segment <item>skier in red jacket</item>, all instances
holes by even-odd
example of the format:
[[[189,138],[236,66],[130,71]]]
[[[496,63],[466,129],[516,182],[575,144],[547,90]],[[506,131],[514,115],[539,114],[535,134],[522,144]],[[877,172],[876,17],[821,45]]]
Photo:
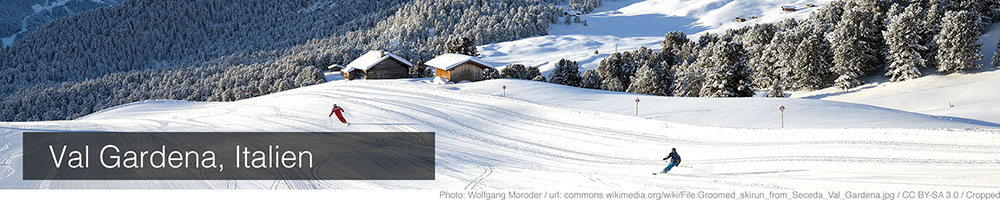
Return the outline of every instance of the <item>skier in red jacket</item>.
[[[350,125],[343,116],[344,109],[334,104],[331,112],[328,117],[332,117],[335,113],[336,115],[340,121],[341,122],[345,124]]]

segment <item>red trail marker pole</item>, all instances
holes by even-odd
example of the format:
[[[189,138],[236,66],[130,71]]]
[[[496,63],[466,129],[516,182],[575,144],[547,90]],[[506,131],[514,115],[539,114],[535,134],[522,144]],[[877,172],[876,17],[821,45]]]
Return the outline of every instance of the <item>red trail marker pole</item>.
[[[638,108],[640,100],[641,99],[637,98],[635,99],[636,105],[636,110],[635,115],[638,116]]]
[[[506,87],[507,89],[506,85],[504,85],[502,86],[503,92],[503,97],[507,96],[505,94]]]
[[[783,105],[779,107],[779,109],[781,112],[781,128],[784,128],[784,121],[783,112],[785,109],[785,108]]]

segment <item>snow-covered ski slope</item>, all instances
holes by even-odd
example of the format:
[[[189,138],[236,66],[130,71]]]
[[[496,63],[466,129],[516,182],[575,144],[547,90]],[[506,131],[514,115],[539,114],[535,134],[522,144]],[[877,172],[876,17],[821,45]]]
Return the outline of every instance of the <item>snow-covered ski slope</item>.
[[[881,76],[869,79],[869,83],[846,91],[834,88],[793,94],[792,98],[818,99],[865,104],[889,108],[934,115],[960,117],[996,123],[1000,123],[1000,90],[996,89],[1000,84],[1000,70],[991,64],[994,53],[1000,40],[1000,24],[994,24],[989,29],[979,40],[982,45],[980,52],[984,56],[980,62],[985,68],[980,70],[964,73],[944,75],[939,74],[932,69],[923,70],[926,75],[920,78],[899,82],[888,82]]]
[[[479,50],[484,61],[500,66],[511,64],[522,64],[539,67],[543,71],[549,71],[555,62],[562,58],[578,61],[583,68],[588,69],[597,68],[601,59],[617,51],[634,50],[644,46],[658,50],[665,34],[671,31],[682,31],[695,41],[700,35],[711,32],[718,33],[730,29],[760,23],[774,23],[789,18],[803,19],[820,7],[805,7],[808,4],[824,6],[831,0],[769,0],[765,1],[749,0],[618,0],[616,1],[604,1],[603,5],[589,14],[582,15],[580,19],[589,22],[587,27],[581,23],[563,24],[563,18],[549,28],[549,35],[479,46]],[[781,6],[795,6],[800,10],[793,12],[781,12]],[[734,22],[736,17],[747,18],[747,22]],[[751,19],[754,15],[759,19]]]
[[[133,103],[106,110],[73,121],[17,122],[0,122],[0,188],[175,188],[420,189],[453,190],[504,189],[696,189],[866,189],[996,189],[1000,183],[1000,130],[899,113],[887,109],[814,100],[773,100],[794,103],[800,101],[845,109],[813,110],[791,116],[813,118],[821,115],[844,116],[843,112],[866,111],[872,116],[857,116],[859,121],[880,121],[883,128],[833,128],[828,121],[825,129],[764,129],[704,127],[599,111],[615,105],[581,106],[588,99],[599,102],[618,102],[621,98],[628,109],[634,94],[613,94],[541,83],[502,80],[450,85],[428,85],[425,80],[395,80],[391,81],[337,81],[234,102],[203,103],[178,101],[150,101]],[[274,180],[240,181],[21,181],[21,135],[24,131],[436,131],[436,179],[432,181],[296,181]],[[666,166],[661,160],[672,147],[677,148],[688,168],[678,168],[663,177],[650,175]],[[696,106],[666,97],[644,97],[644,108]],[[333,123],[327,115],[333,103],[344,106],[350,126]],[[885,128],[895,123],[902,127],[930,123],[954,127],[969,126],[961,129],[917,129]],[[540,101],[547,96],[573,95],[580,99],[569,101]],[[508,97],[483,92],[508,84]],[[716,124],[745,123],[733,118],[722,118]],[[772,111],[759,111],[760,118],[773,118],[777,114]],[[756,105],[757,101],[731,101],[724,104]],[[552,90],[533,92],[521,89],[527,87]],[[806,122],[789,123],[793,126],[805,126]]]

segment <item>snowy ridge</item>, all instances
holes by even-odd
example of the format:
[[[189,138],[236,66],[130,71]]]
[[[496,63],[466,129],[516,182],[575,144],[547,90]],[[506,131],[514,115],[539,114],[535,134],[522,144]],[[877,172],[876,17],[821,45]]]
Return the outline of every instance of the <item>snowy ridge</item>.
[[[0,164],[0,188],[220,188],[441,189],[579,189],[583,188],[688,189],[750,189],[843,188],[847,189],[996,188],[1000,182],[996,165],[1000,163],[1000,130],[988,128],[954,129],[838,128],[812,129],[755,129],[703,127],[606,112],[588,107],[574,108],[572,102],[535,102],[517,97],[531,82],[484,81],[471,84],[429,85],[419,80],[364,81],[337,81],[234,102],[214,103],[151,101],[130,104],[71,121],[0,123]],[[296,181],[274,180],[246,181],[25,181],[20,178],[21,132],[31,130],[106,131],[436,131],[436,181]],[[676,147],[691,168],[678,169],[665,176],[652,176],[648,173],[664,168],[661,159],[671,147]],[[591,95],[595,101],[615,101],[619,98],[634,98],[630,93],[593,95],[590,90],[538,83],[537,87],[551,87],[566,94],[535,93],[543,95]],[[332,102],[342,105],[352,126],[335,125],[327,116]],[[491,87],[497,84],[509,84],[508,97],[476,91],[475,87]],[[650,107],[667,106],[649,98]]]

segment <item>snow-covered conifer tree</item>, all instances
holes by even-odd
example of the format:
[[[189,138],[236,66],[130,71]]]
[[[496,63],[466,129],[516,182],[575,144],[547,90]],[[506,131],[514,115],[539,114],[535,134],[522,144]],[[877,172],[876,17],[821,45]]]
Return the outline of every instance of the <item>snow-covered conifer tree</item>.
[[[564,59],[560,59],[556,64],[550,76],[549,81],[551,83],[567,85],[576,87],[580,86],[581,78],[579,74],[579,67],[577,62],[569,60]]]
[[[664,36],[662,43],[662,47],[661,52],[670,52],[676,55],[680,55],[682,49],[684,45],[690,42],[685,33],[678,31],[671,31]]]
[[[997,47],[998,48],[994,51],[994,55],[992,59],[992,63],[991,63],[993,67],[1000,67],[1000,42],[998,42]]]
[[[725,41],[721,41],[705,47],[712,49],[713,55],[710,59],[705,59],[709,65],[705,69],[705,81],[701,89],[699,96],[704,97],[753,97],[753,84],[751,80],[752,70],[746,65],[745,52],[740,44]],[[703,61],[700,57],[698,61]]]
[[[881,23],[872,21],[874,15],[870,10],[863,9],[858,6],[850,6],[854,3],[849,1],[841,20],[836,27],[835,31],[831,34],[829,39],[832,43],[834,52],[833,63],[831,70],[834,74],[838,76],[834,82],[835,86],[842,89],[847,89],[860,85],[862,82],[858,79],[870,70],[877,61],[876,47],[867,39],[877,33],[874,23]]]
[[[702,48],[698,53],[698,57],[694,60],[690,61],[686,61],[673,69],[675,76],[673,87],[673,95],[683,97],[698,97],[701,92],[702,86],[705,81],[705,69],[707,65],[705,63],[709,59],[712,52],[712,48]]]
[[[534,66],[527,66],[529,67],[525,67],[524,79],[533,79],[539,77],[537,76],[542,76],[543,80],[544,80],[545,77],[543,76],[538,68]]]
[[[621,79],[613,78],[614,79],[606,80],[604,81],[604,85],[603,86],[606,90],[613,91],[625,91],[625,85],[624,87],[620,80]]]
[[[501,78],[499,71],[492,67],[488,67],[483,70],[483,76],[485,80],[488,80]]]
[[[926,60],[925,65],[930,68],[936,68],[938,62],[936,58],[937,56],[937,47],[935,39],[940,32],[941,28],[941,21],[944,15],[944,11],[941,4],[941,1],[935,0],[929,0],[930,7],[925,10],[924,14],[921,18],[920,26],[921,45],[927,48],[921,52],[922,57]]]
[[[602,82],[601,77],[600,77],[595,69],[589,69],[584,73],[581,85],[581,87],[585,88],[596,89],[602,89]]]
[[[547,81],[545,77],[541,75],[538,75],[536,76],[532,79],[530,80],[536,81],[545,82]]]
[[[613,53],[605,58],[601,60],[596,72],[600,75],[602,82],[603,88],[613,91],[623,91],[627,88],[623,85],[623,81],[620,79],[625,76],[625,72],[624,67],[626,61],[622,53]],[[616,81],[616,85],[611,85],[612,80]]]
[[[631,79],[631,83],[626,91],[633,93],[664,96],[668,94],[667,91],[669,86],[667,83],[667,79],[666,74],[660,66],[647,63],[638,69],[635,75]]]
[[[919,26],[922,9],[917,4],[913,4],[903,9],[900,14],[890,17],[887,29],[883,34],[889,47],[890,63],[887,67],[885,75],[890,77],[892,81],[901,81],[918,78],[921,74],[919,69],[925,67],[926,60],[921,56],[920,51],[927,49],[919,43],[922,41],[919,34]],[[897,6],[893,7],[898,10]]]
[[[456,37],[447,41],[445,48],[445,53],[451,53],[462,54],[472,56],[479,56],[475,45],[473,41],[466,37]]]
[[[952,73],[964,70],[979,68],[981,67],[978,63],[982,56],[979,52],[981,44],[977,43],[980,33],[978,26],[978,16],[968,11],[948,11],[942,21],[941,33],[937,36],[936,41],[938,49],[938,71],[944,73]]]
[[[792,84],[791,88],[810,90],[820,89],[827,86],[829,79],[829,69],[832,62],[833,53],[829,43],[825,40],[823,32],[818,31],[811,34],[796,47],[796,52],[792,62],[796,66],[788,68],[792,71],[792,77],[789,77]]]
[[[521,64],[512,64],[505,67],[501,70],[501,77],[505,78],[516,79],[526,79],[533,78],[533,76],[531,77],[527,77],[526,73],[526,69],[527,70],[525,66]]]

